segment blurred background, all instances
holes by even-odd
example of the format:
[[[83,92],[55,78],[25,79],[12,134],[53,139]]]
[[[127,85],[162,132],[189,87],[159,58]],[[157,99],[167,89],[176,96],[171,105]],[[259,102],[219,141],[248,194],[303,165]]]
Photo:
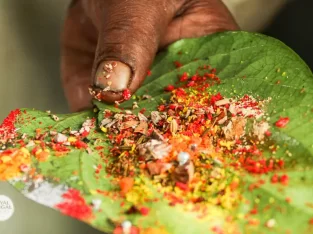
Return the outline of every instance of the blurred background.
[[[0,123],[11,109],[22,107],[36,108],[43,110],[51,110],[55,113],[67,113],[68,109],[61,86],[59,66],[60,61],[59,44],[59,37],[69,0],[29,0],[25,1],[17,0],[0,0]],[[243,30],[261,32],[280,39],[292,48],[313,68],[313,29],[310,25],[313,13],[313,0],[224,0]],[[88,234],[98,234],[99,232],[85,225],[26,199],[7,184],[0,182],[0,194],[8,196],[12,199],[15,206],[15,213],[10,220],[0,223],[0,234]]]

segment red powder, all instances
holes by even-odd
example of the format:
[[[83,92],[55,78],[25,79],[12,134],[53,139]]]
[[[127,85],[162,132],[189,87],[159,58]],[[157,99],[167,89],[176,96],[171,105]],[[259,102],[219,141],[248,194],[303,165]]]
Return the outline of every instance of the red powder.
[[[285,174],[281,176],[280,179],[280,183],[284,185],[287,185],[289,180],[289,179],[288,175]]]
[[[178,62],[180,61],[175,61],[174,64],[176,67],[177,68],[178,68],[182,67],[182,63]]]
[[[85,199],[81,196],[80,191],[73,189],[69,189],[69,190],[61,196],[64,198],[64,202],[57,204],[56,207],[57,208],[64,214],[80,220],[84,220],[88,219],[92,217],[92,208],[86,203]]]
[[[177,187],[184,191],[188,191],[189,189],[188,185],[180,182],[176,182],[176,187]]]
[[[0,142],[5,143],[9,140],[12,139],[14,139],[16,136],[15,128],[14,124],[16,120],[16,119],[21,112],[19,109],[18,109],[11,111],[9,115],[5,118],[3,122],[0,126]]]
[[[172,85],[167,85],[169,86],[165,87],[165,91],[170,92],[174,90],[176,88]]]
[[[279,128],[283,128],[286,127],[286,126],[289,122],[290,121],[289,117],[280,117],[280,118],[275,124],[275,126]]]
[[[86,149],[88,148],[88,146],[85,142],[81,141],[76,141],[74,144],[74,146],[78,148],[79,149],[83,148]]]
[[[271,179],[271,183],[277,183],[279,180],[279,178],[277,174],[274,174]]]
[[[124,101],[125,100],[129,100],[131,97],[131,93],[129,89],[125,89],[122,93]]]
[[[140,212],[143,216],[147,216],[149,213],[150,209],[147,207],[142,207],[141,209],[140,207]]]

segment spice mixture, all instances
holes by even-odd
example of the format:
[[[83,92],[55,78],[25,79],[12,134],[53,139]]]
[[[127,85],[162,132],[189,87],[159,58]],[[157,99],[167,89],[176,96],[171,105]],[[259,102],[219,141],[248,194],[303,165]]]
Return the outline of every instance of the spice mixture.
[[[127,109],[117,113],[110,110],[104,110],[98,129],[96,119],[87,119],[80,129],[63,132],[54,131],[42,132],[37,128],[35,138],[28,138],[24,135],[17,136],[17,131],[14,127],[15,118],[20,114],[20,110],[13,111],[0,127],[2,150],[0,154],[0,179],[4,180],[14,178],[25,172],[31,174],[31,159],[33,157],[40,162],[46,161],[48,157],[65,157],[74,148],[93,153],[85,139],[92,132],[101,130],[111,145],[108,154],[103,154],[103,147],[94,147],[101,154],[106,167],[100,165],[95,168],[96,174],[103,170],[111,177],[114,184],[118,185],[118,189],[113,192],[99,191],[95,192],[113,199],[117,197],[123,198],[129,207],[124,214],[139,214],[147,217],[151,210],[145,204],[163,200],[171,207],[180,206],[186,210],[196,212],[197,218],[202,219],[208,216],[213,206],[217,206],[229,211],[235,210],[245,200],[242,194],[242,172],[247,172],[252,175],[278,171],[284,167],[284,160],[274,157],[276,148],[270,144],[271,129],[266,112],[266,107],[271,98],[264,100],[248,95],[237,97],[227,97],[208,88],[220,83],[220,79],[215,74],[215,70],[208,67],[201,68],[210,71],[202,75],[196,74],[192,76],[186,73],[179,76],[180,86],[170,85],[163,91],[171,94],[170,100],[162,102],[155,111],[147,113],[138,106],[137,102],[133,102],[133,111]],[[77,190],[71,188],[64,196],[64,202],[55,206],[64,213],[82,220],[92,219],[92,208],[100,207],[101,201],[95,200],[89,205]],[[168,233],[161,228],[155,229],[141,229],[127,220],[120,220],[115,222],[116,227],[113,233]],[[288,176],[274,174],[270,183],[288,184]],[[282,117],[274,124],[281,129],[289,123],[289,117]],[[222,226],[214,226],[211,231],[224,234]],[[265,224],[269,229],[275,225],[275,219],[270,219]],[[7,144],[19,144],[19,149],[5,149]],[[274,155],[266,158],[262,152],[269,149]],[[251,184],[248,190],[252,190],[264,182],[257,184]],[[123,95],[129,100],[131,94],[126,90]],[[102,93],[90,91],[99,99]],[[252,225],[258,224],[256,220],[248,218]],[[161,197],[150,195],[156,190]],[[258,210],[252,210],[249,214],[256,214]],[[236,233],[235,227],[229,232]],[[57,122],[57,116],[51,116]],[[149,178],[149,184],[145,181]]]

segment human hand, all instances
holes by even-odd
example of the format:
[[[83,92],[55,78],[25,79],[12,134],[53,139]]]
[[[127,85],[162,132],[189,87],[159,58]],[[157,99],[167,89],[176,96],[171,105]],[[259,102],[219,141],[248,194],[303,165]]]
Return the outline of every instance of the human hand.
[[[122,91],[128,89],[133,93],[139,88],[144,79],[157,51],[169,44],[183,38],[199,37],[221,31],[239,29],[228,10],[220,0],[74,0],[69,8],[62,37],[62,50],[61,67],[63,84],[65,92],[71,111],[77,111],[91,107],[91,96],[87,88],[92,84],[99,88],[108,90],[101,93],[101,100],[108,102],[114,102],[122,99]],[[110,65],[115,65],[112,70]]]

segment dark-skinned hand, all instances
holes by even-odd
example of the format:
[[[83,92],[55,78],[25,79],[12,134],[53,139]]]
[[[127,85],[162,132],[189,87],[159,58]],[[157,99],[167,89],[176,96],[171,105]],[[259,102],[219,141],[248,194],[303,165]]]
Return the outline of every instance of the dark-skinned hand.
[[[221,0],[74,0],[68,10],[62,36],[61,67],[63,84],[65,92],[71,111],[78,111],[90,107],[92,97],[87,88],[92,85],[106,91],[101,92],[101,99],[106,102],[112,102],[122,100],[122,90],[128,89],[133,93],[138,89],[144,80],[157,52],[171,43],[183,38],[199,37],[221,31],[239,29],[230,13]]]

